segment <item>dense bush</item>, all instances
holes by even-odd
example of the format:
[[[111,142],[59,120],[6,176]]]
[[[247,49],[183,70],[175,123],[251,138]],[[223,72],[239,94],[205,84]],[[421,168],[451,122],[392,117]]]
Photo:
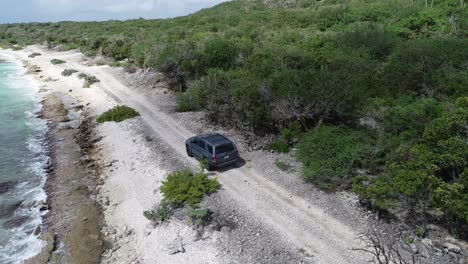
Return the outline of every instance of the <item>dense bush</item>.
[[[98,117],[97,120],[98,123],[101,123],[110,121],[121,122],[127,119],[139,116],[139,113],[134,109],[124,105],[120,105],[122,106],[116,106],[113,108],[107,111]]]
[[[129,57],[131,49],[131,41],[127,39],[116,39],[109,44],[104,47],[103,47],[102,51],[103,55],[114,58],[118,61],[123,60]]]
[[[468,94],[468,89],[466,85],[468,78],[463,65],[467,59],[466,49],[468,48],[466,40],[450,38],[444,39],[429,39],[408,41],[397,47],[394,53],[389,56],[389,63],[385,68],[385,82],[389,84],[393,92],[414,93],[421,95],[438,98],[450,95],[460,96]]]
[[[401,196],[406,198],[407,206],[424,217],[430,208],[442,211],[447,222],[452,224],[468,222],[468,194],[467,184],[468,153],[466,129],[468,122],[468,108],[466,96],[458,99],[456,103],[450,106],[436,118],[426,124],[423,130],[422,137],[411,145],[399,148],[397,157],[390,161],[383,174],[376,177],[364,177],[357,179],[354,183],[354,190],[364,199],[369,200],[380,208],[388,209],[398,201],[397,197]]]
[[[79,48],[88,55],[105,55],[120,61],[126,59],[140,66],[158,68],[175,91],[187,91],[188,95],[180,97],[178,111],[205,109],[209,111],[213,120],[258,132],[277,131],[291,121],[298,120],[305,129],[321,121],[334,122],[355,117],[368,97],[409,93],[442,98],[447,95],[466,94],[467,75],[463,63],[466,59],[467,41],[459,36],[466,36],[466,12],[461,12],[458,6],[445,1],[433,3],[432,7],[425,7],[420,1],[370,2],[342,1],[338,6],[334,2],[292,1],[285,4],[281,1],[256,2],[240,0],[223,4],[190,16],[167,20],[142,20],[75,23],[71,22],[6,25],[1,26],[0,43],[22,45],[47,42],[52,47],[59,45],[64,49]]]
[[[350,179],[356,174],[356,169],[364,167],[371,156],[372,146],[372,140],[367,133],[350,129],[343,127],[321,126],[306,133],[298,145],[298,158],[304,163],[303,173],[305,178],[320,187],[327,190],[333,190],[341,185],[349,183]]]
[[[213,194],[221,186],[216,179],[209,179],[206,174],[200,172],[194,173],[187,169],[169,174],[167,178],[163,183],[160,189],[165,198],[163,200],[175,206],[182,206],[187,204],[193,207],[197,205],[205,195]]]

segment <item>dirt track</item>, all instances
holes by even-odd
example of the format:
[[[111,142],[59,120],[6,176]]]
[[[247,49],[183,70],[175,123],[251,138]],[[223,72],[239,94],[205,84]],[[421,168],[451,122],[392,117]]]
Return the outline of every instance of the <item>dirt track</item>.
[[[262,177],[258,172],[242,167],[215,174],[223,185],[224,189],[231,193],[232,197],[242,203],[254,213],[264,218],[265,222],[271,225],[287,239],[297,244],[299,248],[303,248],[311,255],[316,256],[321,263],[362,263],[359,257],[348,248],[357,247],[356,236],[350,229],[324,213],[321,209],[313,207],[301,198],[292,196],[285,190]],[[97,86],[118,102],[133,107],[139,111],[142,117],[150,127],[171,145],[181,156],[186,156],[184,143],[186,138],[193,136],[193,134],[177,123],[144,98],[137,95],[112,77],[107,75],[104,67],[91,70],[75,63],[74,68],[95,75],[102,82]],[[190,162],[197,162],[192,158]]]
[[[299,249],[303,249],[308,255],[312,255],[318,263],[364,263],[368,260],[359,252],[349,250],[358,247],[357,234],[350,228],[324,212],[321,208],[316,207],[300,197],[293,195],[280,186],[270,181],[260,173],[244,166],[240,168],[230,169],[226,171],[212,173],[223,185],[223,190],[228,193],[230,197],[255,216],[261,218],[263,222],[277,232],[286,241],[293,244]],[[117,80],[109,72],[107,66],[95,66],[89,67],[81,64],[78,53],[57,53],[56,57],[68,61],[63,67],[72,68],[84,73],[96,76],[101,82],[94,85],[92,89],[100,89],[120,104],[131,106],[140,112],[142,120],[182,157],[186,158],[189,163],[196,164],[196,160],[186,157],[184,140],[193,135],[192,133],[156,106],[146,97],[127,87]]]

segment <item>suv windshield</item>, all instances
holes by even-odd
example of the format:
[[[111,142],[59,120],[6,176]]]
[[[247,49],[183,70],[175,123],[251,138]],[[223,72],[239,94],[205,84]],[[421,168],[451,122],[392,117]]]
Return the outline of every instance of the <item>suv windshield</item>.
[[[218,154],[223,153],[230,152],[234,150],[234,148],[233,144],[229,143],[227,144],[221,145],[216,147],[216,153]]]

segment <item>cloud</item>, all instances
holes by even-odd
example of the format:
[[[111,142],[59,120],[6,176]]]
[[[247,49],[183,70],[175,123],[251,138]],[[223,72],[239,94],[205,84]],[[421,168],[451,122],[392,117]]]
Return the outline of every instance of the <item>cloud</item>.
[[[68,12],[72,11],[77,12],[84,11],[88,12],[91,11],[116,13],[120,13],[140,11],[149,11],[153,9],[156,2],[162,2],[157,0],[82,0],[78,1],[74,0],[33,0],[33,4],[40,8],[44,13],[45,11],[54,13],[63,12]]]
[[[0,23],[10,22],[53,21],[75,20],[79,21],[84,20],[90,20],[129,19],[142,17],[145,18],[166,18],[185,15],[192,13],[204,8],[210,7],[228,0],[9,0],[5,1],[0,1]]]
[[[121,2],[117,1],[113,1],[113,3],[105,7],[108,11],[115,13],[119,13],[131,11],[138,11],[147,12],[153,10],[155,6],[155,2],[159,2],[158,1],[150,0],[133,0],[131,1],[123,1]]]

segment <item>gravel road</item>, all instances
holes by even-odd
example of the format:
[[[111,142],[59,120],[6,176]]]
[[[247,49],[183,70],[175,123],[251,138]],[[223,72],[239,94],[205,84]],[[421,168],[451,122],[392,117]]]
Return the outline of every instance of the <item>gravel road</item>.
[[[362,253],[348,249],[361,246],[356,239],[357,235],[353,230],[319,208],[300,197],[289,192],[277,184],[271,181],[260,172],[251,169],[248,165],[223,171],[214,172],[212,176],[217,177],[223,185],[223,190],[236,202],[279,234],[281,238],[293,244],[307,255],[313,256],[318,263],[364,263],[367,259]],[[97,77],[101,82],[95,85],[95,89],[100,89],[120,104],[131,106],[140,112],[142,120],[169,145],[182,157],[186,158],[188,162],[195,166],[197,161],[186,156],[184,141],[195,134],[168,115],[144,95],[130,89],[115,78],[106,66],[96,66],[88,67],[76,61],[68,61],[68,65],[77,70]]]

